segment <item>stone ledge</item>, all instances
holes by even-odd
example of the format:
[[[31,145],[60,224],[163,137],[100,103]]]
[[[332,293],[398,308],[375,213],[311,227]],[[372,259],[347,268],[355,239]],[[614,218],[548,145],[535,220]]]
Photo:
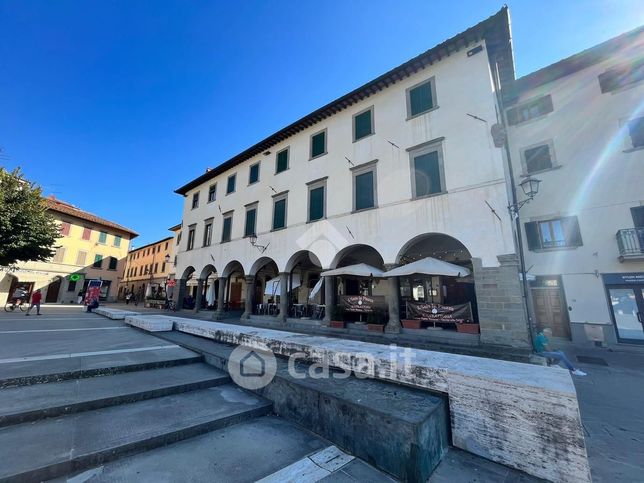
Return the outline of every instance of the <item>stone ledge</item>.
[[[173,322],[169,317],[162,315],[133,315],[125,317],[125,323],[143,330],[150,332],[156,332],[173,331]]]
[[[134,315],[138,315],[140,312],[122,310],[120,309],[116,309],[103,307],[99,307],[93,310],[94,313],[107,317],[114,320],[124,320],[127,316]]]
[[[447,393],[450,407],[453,445],[494,461],[554,482],[590,482],[590,474],[575,388],[568,372],[562,369],[423,350],[413,350],[414,356],[410,367],[402,366],[403,348],[320,336],[310,336],[290,332],[187,319],[170,316],[176,330],[227,343],[265,350],[284,356],[300,353],[310,362],[325,362],[334,367],[351,370],[375,378]],[[368,369],[364,367],[365,354],[374,362]],[[396,367],[391,360],[399,361]]]

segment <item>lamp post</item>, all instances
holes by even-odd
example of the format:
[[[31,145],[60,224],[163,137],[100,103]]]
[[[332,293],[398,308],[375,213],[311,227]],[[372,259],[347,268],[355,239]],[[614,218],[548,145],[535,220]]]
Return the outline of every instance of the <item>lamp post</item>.
[[[527,176],[519,185],[527,199],[521,201],[517,201],[509,205],[508,208],[511,214],[516,218],[518,217],[519,211],[523,206],[533,200],[538,193],[541,180]]]
[[[251,245],[256,248],[262,253],[264,253],[268,247],[268,245],[264,246],[264,245],[257,244],[257,237],[254,233],[248,237]]]

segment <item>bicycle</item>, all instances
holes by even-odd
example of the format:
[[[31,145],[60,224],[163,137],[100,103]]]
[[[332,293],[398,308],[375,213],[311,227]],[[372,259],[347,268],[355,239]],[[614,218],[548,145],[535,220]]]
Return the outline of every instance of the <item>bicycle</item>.
[[[167,300],[164,307],[164,310],[176,312],[177,308],[176,306],[176,302],[172,300]]]
[[[7,312],[12,312],[18,309],[23,312],[27,311],[29,307],[29,303],[26,300],[22,299],[19,299],[12,301],[5,304],[4,310]]]

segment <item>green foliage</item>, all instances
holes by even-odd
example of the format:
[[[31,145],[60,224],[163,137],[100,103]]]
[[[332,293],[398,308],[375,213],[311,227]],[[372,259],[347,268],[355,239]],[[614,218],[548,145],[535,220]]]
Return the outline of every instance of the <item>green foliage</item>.
[[[59,229],[54,219],[47,211],[43,201],[41,189],[33,183],[26,181],[18,168],[11,173],[0,167],[0,266],[8,266],[13,265],[18,261],[43,261],[52,257],[54,252],[53,247],[59,235]]]

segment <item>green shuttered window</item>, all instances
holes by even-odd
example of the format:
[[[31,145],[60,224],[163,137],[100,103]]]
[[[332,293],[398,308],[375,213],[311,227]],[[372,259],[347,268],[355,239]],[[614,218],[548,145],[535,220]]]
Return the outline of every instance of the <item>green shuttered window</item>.
[[[256,220],[257,208],[251,208],[246,211],[245,229],[244,236],[248,237],[256,234]]]
[[[438,151],[431,151],[431,152],[414,157],[415,197],[419,197],[442,192],[440,172],[439,156]]]
[[[311,158],[314,158],[318,156],[322,155],[326,153],[326,130],[316,134],[311,137]]]
[[[525,223],[526,236],[529,250],[534,250],[573,247],[578,247],[583,245],[578,220],[576,216],[569,216],[555,219],[531,222]]]
[[[372,123],[373,125],[373,109],[368,110],[354,116],[354,140],[356,141],[372,134],[373,134]]]
[[[279,173],[288,169],[288,163],[289,153],[288,148],[277,153],[276,160],[276,173]]]
[[[234,174],[230,176],[229,176],[227,180],[227,194],[229,194],[235,191],[236,183],[236,175]]]
[[[374,196],[374,171],[369,171],[355,176],[355,211],[374,207],[375,203]]]
[[[227,242],[231,240],[232,220],[232,216],[226,216],[223,221],[222,238],[222,242]]]
[[[259,181],[259,167],[260,167],[259,163],[258,163],[251,166],[249,172],[249,184],[251,184],[255,183]]]
[[[408,93],[409,97],[409,116],[412,117],[423,113],[432,109],[434,105],[432,90],[432,84],[430,80],[418,86],[411,88]]]
[[[286,224],[286,199],[281,199],[274,202],[273,224],[272,228],[275,230],[285,228]]]
[[[324,216],[325,190],[324,185],[320,187],[309,190],[309,221],[315,221],[323,218]]]

